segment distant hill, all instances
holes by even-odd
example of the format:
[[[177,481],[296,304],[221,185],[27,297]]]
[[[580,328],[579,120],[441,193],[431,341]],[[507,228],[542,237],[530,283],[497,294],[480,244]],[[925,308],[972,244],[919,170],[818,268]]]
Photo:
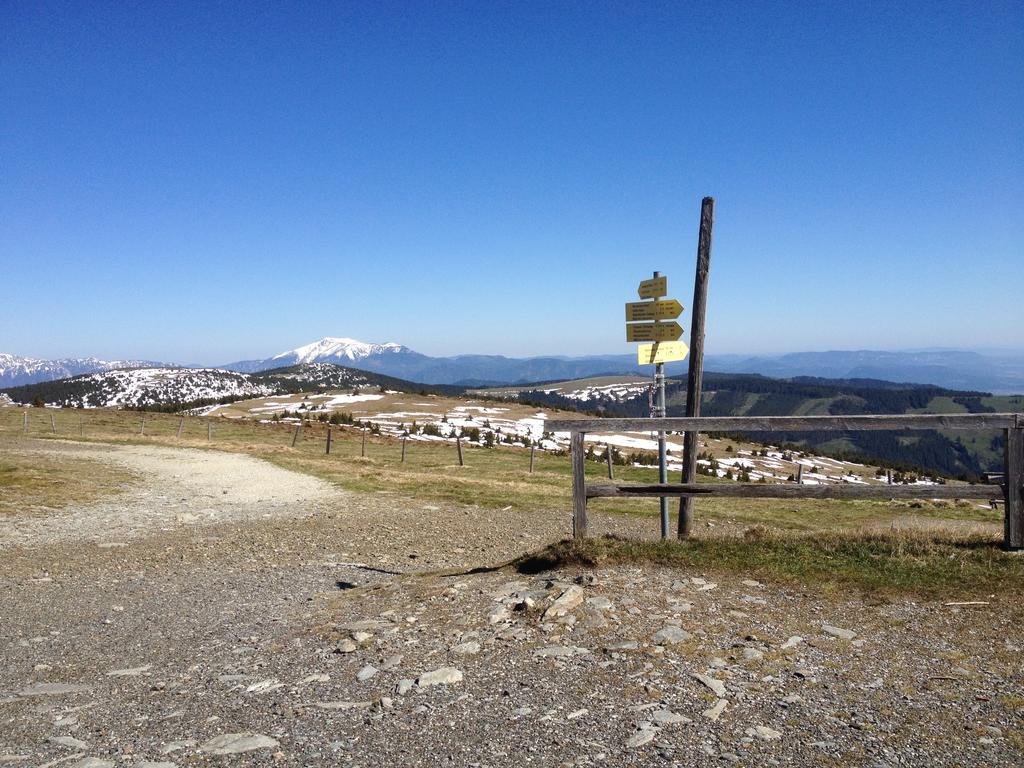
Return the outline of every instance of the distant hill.
[[[382,375],[326,363],[307,363],[250,374],[213,368],[204,369],[159,367],[107,371],[6,389],[1,392],[16,403],[29,404],[40,401],[45,404],[66,407],[117,407],[176,411],[248,398],[318,390],[374,387],[398,391],[449,394],[461,393],[463,388],[446,386],[427,386]]]
[[[368,343],[345,337],[326,337],[262,359],[241,360],[215,367],[241,373],[256,373],[297,364],[328,363],[430,385],[485,386],[518,385],[541,381],[564,380],[607,375],[649,374],[648,369],[638,366],[635,354],[512,358],[499,355],[459,355],[441,358],[424,355],[398,343]],[[895,352],[857,351],[803,352],[777,356],[707,355],[704,370],[725,373],[754,373],[778,378],[819,377],[834,379],[868,379],[933,385],[958,390],[974,390],[1003,394],[1024,393],[1024,352],[980,352],[957,350],[926,350]],[[0,354],[0,387],[22,385],[100,371],[125,368],[188,367],[141,361],[106,361],[89,358],[46,361]],[[684,361],[666,365],[667,375],[684,375],[688,364]]]
[[[150,361],[133,361],[129,360],[107,361],[91,357],[46,360],[0,353],[0,388],[10,387],[63,378],[105,370],[159,366],[163,364]]]
[[[927,385],[910,385],[877,380],[809,378],[777,379],[757,375],[706,373],[704,380],[701,415],[811,415],[988,412],[1024,412],[1024,396],[997,396],[981,391],[948,389]],[[749,434],[750,438],[767,443],[792,442],[829,455],[927,469],[952,477],[977,478],[982,472],[1002,469],[1002,433],[968,433],[927,431],[908,433],[860,431],[823,433],[817,432]],[[623,376],[560,382],[546,385],[483,390],[479,392],[552,407],[586,410],[603,415],[645,417],[650,415],[649,379]],[[685,415],[686,383],[681,380],[669,380],[666,385],[667,414],[671,416]]]

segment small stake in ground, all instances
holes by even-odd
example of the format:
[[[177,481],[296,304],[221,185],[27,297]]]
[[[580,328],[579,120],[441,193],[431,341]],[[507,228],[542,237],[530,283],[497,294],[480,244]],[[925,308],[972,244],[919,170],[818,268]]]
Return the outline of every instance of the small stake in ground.
[[[330,426],[327,429],[327,434],[325,454],[328,455],[330,454],[332,441],[332,430]]]
[[[143,416],[141,420],[140,431],[140,436],[144,436],[145,432],[145,419]]]
[[[362,432],[361,453],[361,457],[366,457],[366,442],[367,428],[363,426]]]
[[[802,484],[803,464],[798,464],[797,467],[796,480],[797,484]]]
[[[28,433],[28,411],[26,410],[23,414],[23,432]]]
[[[176,438],[180,440],[184,424],[184,417],[179,418],[179,424],[177,430]]]
[[[293,439],[291,445],[293,447],[295,447],[301,431],[302,426],[301,423],[296,426],[293,436]]]
[[[53,434],[56,434],[57,432],[55,424],[54,416],[51,412],[50,416],[51,426],[51,430]]]
[[[607,443],[606,448],[607,474],[609,479],[614,479],[613,465],[611,449],[611,445]]]
[[[208,421],[207,424],[207,437],[208,441],[212,441],[212,423]]]
[[[535,445],[531,445],[530,450],[530,457],[529,472],[531,475],[534,471],[535,451]]]
[[[461,437],[458,435],[456,441],[457,445],[458,457],[460,466],[464,466],[464,461],[463,450],[461,442]]]
[[[401,459],[401,463],[404,463],[406,458],[406,446],[408,438],[403,436],[402,441]]]

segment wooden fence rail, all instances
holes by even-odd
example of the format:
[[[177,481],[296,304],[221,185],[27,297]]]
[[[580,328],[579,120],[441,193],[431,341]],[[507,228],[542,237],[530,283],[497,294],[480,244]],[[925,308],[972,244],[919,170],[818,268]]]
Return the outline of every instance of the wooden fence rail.
[[[829,416],[616,418],[548,420],[545,424],[546,431],[570,433],[573,485],[573,533],[576,538],[585,538],[587,530],[587,499],[603,497],[700,497],[874,499],[909,498],[944,498],[1005,499],[1004,543],[1007,549],[1024,549],[1024,413],[986,413],[981,414],[928,414]],[[984,430],[1002,429],[1005,437],[1004,471],[1001,485],[830,485],[722,484],[712,483],[664,484],[586,484],[584,442],[587,432],[754,432],[892,430],[923,430],[927,429]]]

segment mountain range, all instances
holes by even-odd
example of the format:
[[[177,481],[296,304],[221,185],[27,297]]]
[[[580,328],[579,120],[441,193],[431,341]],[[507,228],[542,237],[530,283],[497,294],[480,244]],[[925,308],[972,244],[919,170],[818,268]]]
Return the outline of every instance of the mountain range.
[[[498,355],[462,355],[447,357],[431,357],[394,342],[375,344],[342,337],[327,337],[263,359],[241,360],[216,367],[237,372],[249,373],[314,362],[342,365],[415,382],[464,386],[497,386],[572,379],[599,375],[650,373],[649,366],[638,366],[635,355],[550,356],[515,359]],[[862,350],[852,351],[803,352],[772,356],[708,355],[705,359],[705,370],[726,373],[753,373],[782,378],[805,376],[848,379],[874,379],[1007,394],[1024,392],[1024,351],[982,352],[959,350],[916,350],[893,352]],[[0,353],[0,389],[118,368],[168,367],[151,361],[106,361],[93,358],[41,360]],[[668,375],[682,375],[687,370],[685,361],[666,365]]]

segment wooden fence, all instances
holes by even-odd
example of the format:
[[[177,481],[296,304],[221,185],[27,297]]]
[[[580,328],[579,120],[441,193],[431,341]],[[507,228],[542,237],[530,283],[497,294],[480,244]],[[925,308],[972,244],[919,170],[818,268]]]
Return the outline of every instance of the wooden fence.
[[[976,413],[955,414],[820,416],[619,418],[550,420],[545,423],[545,430],[570,433],[573,482],[573,530],[575,538],[584,538],[587,532],[587,500],[598,497],[716,497],[777,498],[883,499],[902,498],[1005,499],[1004,544],[1010,550],[1024,549],[1024,419],[1024,414]],[[933,486],[897,485],[790,485],[757,483],[619,484],[611,483],[587,484],[585,477],[584,437],[587,432],[727,432],[913,430],[1003,430],[1005,438],[1004,470],[1001,485],[937,485]]]

